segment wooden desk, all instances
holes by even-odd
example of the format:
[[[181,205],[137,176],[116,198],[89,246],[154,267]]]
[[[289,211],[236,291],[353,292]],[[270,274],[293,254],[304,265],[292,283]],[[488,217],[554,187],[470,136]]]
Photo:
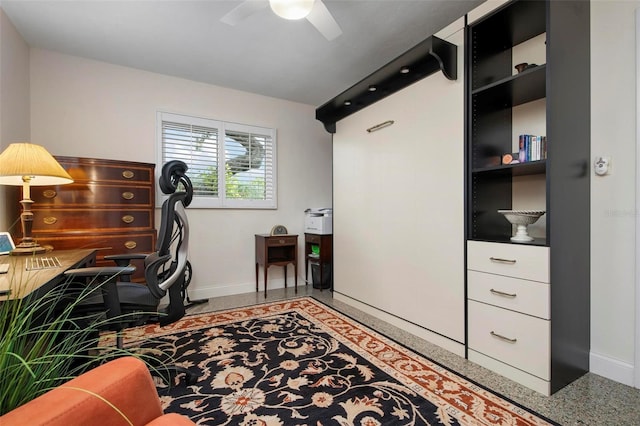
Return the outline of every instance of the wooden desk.
[[[284,279],[285,289],[287,286],[287,264],[294,263],[295,292],[297,293],[297,245],[298,235],[286,234],[288,235],[278,235],[272,236],[268,234],[255,234],[255,241],[256,282],[256,293],[258,290],[259,265],[264,266],[264,292],[266,298],[267,292],[267,273],[268,267],[273,265],[284,266]]]
[[[0,295],[0,301],[21,299],[31,295],[37,296],[48,292],[56,285],[65,280],[64,271],[71,269],[91,266],[95,266],[97,249],[79,249],[75,250],[58,250],[34,256],[0,256],[0,264],[10,264],[8,273],[0,275],[0,290],[12,289],[9,295]],[[56,257],[62,266],[44,269],[26,271],[26,265],[34,258],[51,258]]]

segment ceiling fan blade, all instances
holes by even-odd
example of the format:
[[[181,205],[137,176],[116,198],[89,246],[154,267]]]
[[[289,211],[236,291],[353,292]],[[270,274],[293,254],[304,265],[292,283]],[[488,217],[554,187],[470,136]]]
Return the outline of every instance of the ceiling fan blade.
[[[246,0],[240,4],[225,15],[220,19],[220,21],[229,25],[234,26],[251,15],[264,9],[268,6],[268,0]]]
[[[312,10],[306,18],[311,24],[315,26],[318,31],[329,41],[333,40],[342,34],[342,30],[331,14],[322,0],[316,0]]]

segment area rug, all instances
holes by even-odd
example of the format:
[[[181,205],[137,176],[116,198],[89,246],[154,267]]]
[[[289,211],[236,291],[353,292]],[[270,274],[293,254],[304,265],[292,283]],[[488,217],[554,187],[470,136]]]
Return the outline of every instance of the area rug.
[[[147,326],[132,330],[126,338],[126,344],[169,354],[181,365],[199,374],[198,382],[192,386],[178,385],[159,389],[164,411],[184,414],[200,425],[326,426],[331,425],[544,425],[553,424],[532,412],[509,401],[432,362],[320,302],[308,297],[185,317],[167,327]]]

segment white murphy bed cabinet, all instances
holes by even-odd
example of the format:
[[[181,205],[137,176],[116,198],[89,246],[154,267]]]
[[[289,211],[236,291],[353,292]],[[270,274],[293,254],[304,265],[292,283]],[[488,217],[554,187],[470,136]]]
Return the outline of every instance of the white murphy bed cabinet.
[[[334,272],[334,298],[356,306],[464,357],[465,326],[464,273],[464,132],[464,86],[462,77],[451,81],[440,70],[337,122],[333,142]],[[453,50],[457,76],[461,75],[463,60],[463,22],[462,18],[445,40]],[[392,125],[370,133],[366,130],[385,121],[394,121]],[[409,66],[411,73],[420,72],[419,68]],[[402,78],[399,65],[396,74]]]
[[[590,161],[589,52],[589,1],[517,1],[506,2],[487,12],[486,4],[469,14],[467,26],[454,23],[442,37],[457,47],[458,69],[465,69],[456,76],[445,65],[441,71],[395,89],[392,95],[369,102],[350,102],[359,106],[349,113],[342,105],[348,100],[365,98],[367,86],[375,85],[375,73],[315,111],[317,117],[334,136],[334,296],[542,393],[551,394],[589,371],[589,165]],[[549,158],[529,163],[501,165],[501,155],[518,151],[518,134],[547,135]],[[546,214],[529,231],[537,239],[527,244],[511,242],[512,226],[496,211],[500,209],[546,210]],[[522,61],[539,65],[518,74],[513,67]],[[370,133],[365,129],[392,119],[392,125]],[[397,60],[382,68],[388,76],[390,66],[400,66]]]

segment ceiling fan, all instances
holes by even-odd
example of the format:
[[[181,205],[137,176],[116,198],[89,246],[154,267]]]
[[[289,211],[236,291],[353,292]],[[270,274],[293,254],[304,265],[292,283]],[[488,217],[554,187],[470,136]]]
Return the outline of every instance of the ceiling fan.
[[[219,20],[224,23],[234,26],[244,19],[270,6],[274,13],[286,19],[300,19],[305,18],[329,41],[333,40],[342,34],[342,30],[325,5],[322,0],[245,0],[240,4],[225,15]]]

